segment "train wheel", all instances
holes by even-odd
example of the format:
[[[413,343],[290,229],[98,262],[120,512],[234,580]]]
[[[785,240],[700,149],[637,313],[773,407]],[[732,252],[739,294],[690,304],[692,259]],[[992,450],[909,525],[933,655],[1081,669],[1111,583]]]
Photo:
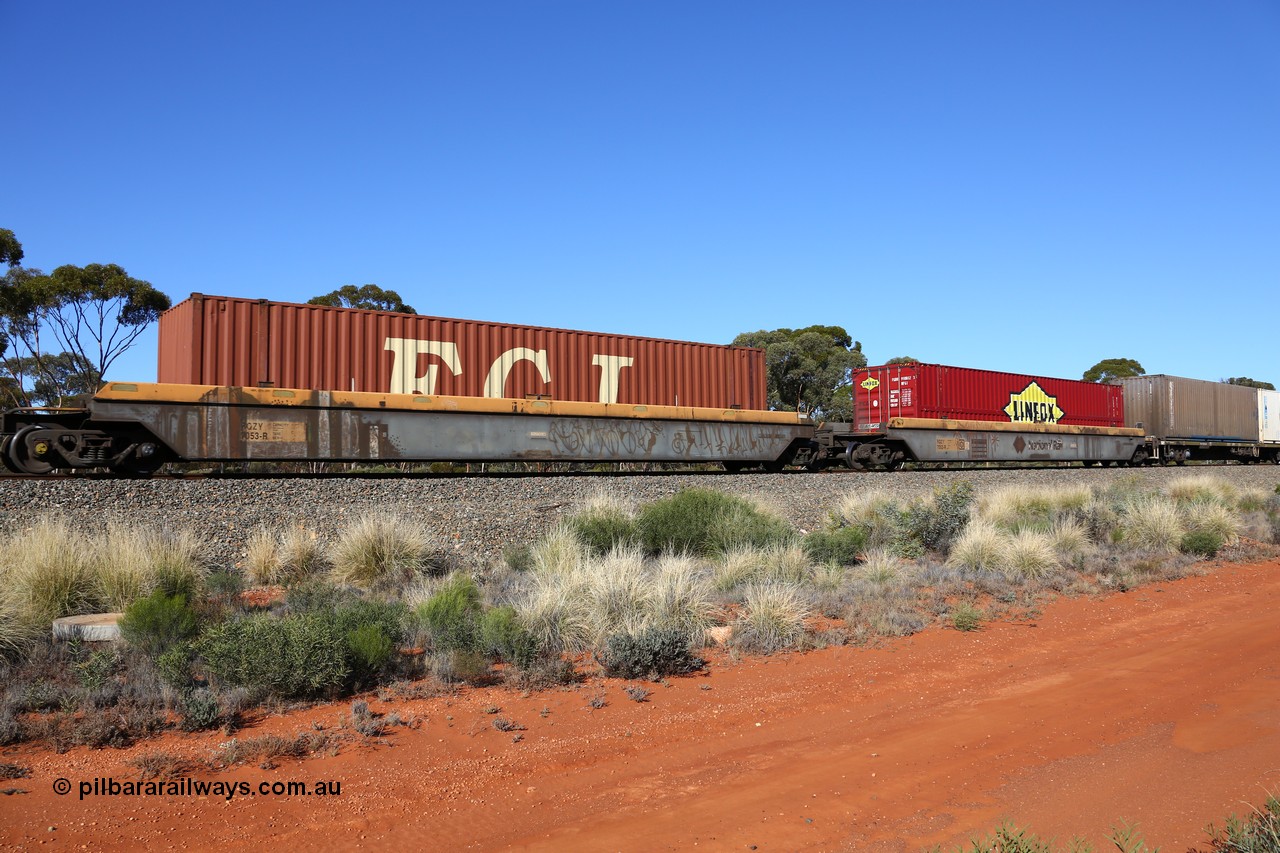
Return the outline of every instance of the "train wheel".
[[[32,434],[45,429],[38,425],[30,425],[21,429],[9,440],[6,452],[6,465],[20,473],[42,475],[50,473],[56,466],[49,459],[57,460],[57,456],[48,438],[32,438]]]
[[[13,435],[6,435],[0,442],[0,466],[12,473],[22,473],[9,459],[8,451],[13,439]]]

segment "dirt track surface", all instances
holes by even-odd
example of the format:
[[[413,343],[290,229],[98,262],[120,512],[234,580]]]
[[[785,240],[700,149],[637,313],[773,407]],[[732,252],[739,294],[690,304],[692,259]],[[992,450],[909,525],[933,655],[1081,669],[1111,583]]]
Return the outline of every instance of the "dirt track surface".
[[[339,797],[78,797],[79,784],[99,777],[138,780],[126,758],[157,750],[206,758],[226,736],[169,734],[126,751],[78,749],[61,756],[27,747],[6,750],[0,760],[30,766],[30,777],[0,783],[26,792],[0,797],[0,847],[138,849],[287,846],[324,849],[527,850],[798,850],[915,851],[938,843],[948,850],[1008,819],[1061,842],[1080,834],[1102,849],[1105,833],[1120,819],[1137,824],[1149,845],[1179,851],[1204,841],[1203,827],[1280,789],[1280,561],[1251,566],[1214,567],[1209,574],[1101,598],[1057,601],[1029,621],[990,625],[972,634],[936,628],[876,649],[837,648],[741,663],[715,662],[703,674],[653,686],[648,702],[635,703],[623,692],[626,682],[602,681],[527,695],[488,689],[388,706],[370,697],[372,709],[416,717],[420,726],[393,728],[381,744],[347,745],[336,755],[194,776],[217,781],[339,781]],[[265,717],[237,737],[338,728],[348,703]],[[492,726],[498,715],[526,727],[512,734]],[[51,788],[58,777],[71,781],[72,793],[59,797]],[[608,705],[592,709],[588,701],[602,692]]]

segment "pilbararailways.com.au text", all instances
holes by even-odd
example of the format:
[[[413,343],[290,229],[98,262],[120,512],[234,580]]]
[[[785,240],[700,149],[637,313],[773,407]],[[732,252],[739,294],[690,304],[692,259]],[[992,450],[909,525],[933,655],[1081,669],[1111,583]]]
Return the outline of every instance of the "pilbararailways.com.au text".
[[[229,801],[238,797],[341,796],[341,782],[336,780],[296,781],[263,781],[255,784],[247,781],[211,781],[188,778],[144,781],[133,780],[121,781],[109,777],[78,781],[78,792],[80,801],[89,797],[144,797],[163,796],[186,797],[221,797]],[[54,781],[54,791],[63,796],[71,791],[71,782],[65,778]]]

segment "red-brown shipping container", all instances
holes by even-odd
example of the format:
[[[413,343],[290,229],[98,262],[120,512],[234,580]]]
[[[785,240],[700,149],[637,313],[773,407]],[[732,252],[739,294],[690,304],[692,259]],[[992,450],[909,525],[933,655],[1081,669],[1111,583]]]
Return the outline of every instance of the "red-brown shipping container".
[[[854,372],[856,430],[865,431],[881,430],[892,417],[1006,422],[1046,423],[1106,427],[1124,427],[1124,399],[1120,386],[931,364],[908,363],[871,367]]]
[[[766,410],[764,351],[758,349],[384,312],[194,294],[160,316],[158,382],[170,383],[518,398],[537,396],[572,401]]]

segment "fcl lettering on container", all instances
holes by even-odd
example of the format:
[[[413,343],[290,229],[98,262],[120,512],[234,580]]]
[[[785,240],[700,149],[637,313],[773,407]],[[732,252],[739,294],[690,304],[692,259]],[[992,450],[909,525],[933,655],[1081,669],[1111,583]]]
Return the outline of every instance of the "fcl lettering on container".
[[[766,379],[763,349],[386,312],[194,294],[164,313],[159,321],[159,383],[523,399],[544,398],[567,401],[753,410],[767,410]]]

